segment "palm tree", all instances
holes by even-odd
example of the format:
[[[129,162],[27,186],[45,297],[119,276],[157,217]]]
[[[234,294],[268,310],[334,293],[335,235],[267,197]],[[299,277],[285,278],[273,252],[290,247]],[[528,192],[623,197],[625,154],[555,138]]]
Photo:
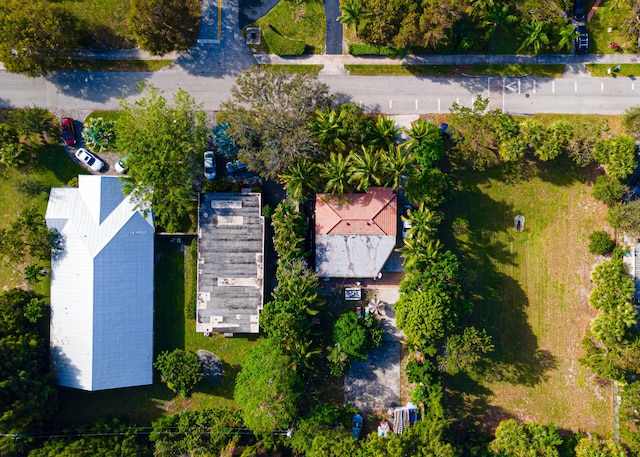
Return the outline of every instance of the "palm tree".
[[[523,32],[526,37],[517,51],[518,53],[526,49],[531,49],[534,55],[536,55],[540,52],[542,45],[548,46],[550,41],[545,31],[547,23],[543,21],[537,21],[533,20],[528,24],[524,25],[522,28]]]
[[[375,123],[369,132],[369,144],[380,149],[388,149],[394,145],[397,137],[397,133],[395,127],[395,122],[386,116],[378,115]]]
[[[290,197],[297,201],[303,201],[308,191],[312,191],[316,189],[317,185],[317,174],[318,170],[316,164],[309,161],[298,161],[289,166],[279,177],[282,184]]]
[[[359,22],[363,18],[365,14],[360,0],[354,0],[350,3],[346,3],[340,7],[341,15],[336,19],[341,23],[346,26],[354,25],[354,32],[357,38],[357,31]]]
[[[401,253],[401,256],[404,260],[404,265],[406,270],[409,270],[415,267],[419,268],[431,260],[435,259],[442,246],[441,242],[437,239],[425,240],[419,240],[411,238],[405,238],[403,247],[395,250]]]
[[[509,14],[510,4],[505,4],[503,5],[493,5],[493,9],[487,13],[481,24],[484,27],[489,27],[485,35],[485,39],[488,40],[499,27],[503,27],[508,33],[510,29],[505,26],[516,21],[517,19],[515,15]]]
[[[309,131],[318,138],[318,142],[323,149],[334,150],[342,153],[346,149],[345,138],[348,132],[344,124],[344,116],[342,110],[339,114],[334,110],[328,110],[322,111],[316,111],[315,116],[309,127]]]
[[[408,154],[404,145],[397,145],[382,153],[382,161],[384,164],[384,169],[382,170],[384,174],[381,178],[382,185],[386,187],[389,186],[397,190],[400,188],[403,180],[413,173],[413,164],[415,160],[414,155]]]
[[[311,348],[311,340],[305,341],[296,340],[288,348],[287,346],[286,351],[290,358],[292,363],[292,367],[293,371],[297,371],[301,368],[301,371],[312,371],[314,364],[314,359],[321,354],[321,350],[317,348]]]
[[[423,204],[422,202],[417,209],[410,209],[408,212],[406,217],[402,215],[402,220],[406,221],[411,223],[411,227],[407,230],[406,237],[419,241],[427,241],[433,239],[433,236],[437,230],[437,226],[441,221],[440,215],[432,211]]]
[[[340,194],[351,192],[351,188],[349,184],[351,166],[351,157],[336,153],[331,152],[329,160],[319,165],[320,173],[320,177],[326,179],[325,190],[327,193]]]
[[[352,164],[351,167],[351,182],[356,185],[356,189],[367,191],[371,185],[381,185],[380,179],[381,169],[381,156],[378,150],[375,150],[361,146],[362,154],[356,154],[353,150],[350,154]]]
[[[565,49],[570,50],[573,42],[578,35],[578,33],[575,29],[572,23],[569,23],[559,30],[560,39],[558,43],[558,49],[561,50]]]

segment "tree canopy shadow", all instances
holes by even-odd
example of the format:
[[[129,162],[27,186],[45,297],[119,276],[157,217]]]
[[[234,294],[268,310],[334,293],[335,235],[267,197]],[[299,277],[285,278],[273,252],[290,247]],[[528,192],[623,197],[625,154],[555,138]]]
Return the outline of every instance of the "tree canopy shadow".
[[[45,78],[56,87],[57,91],[67,96],[98,103],[105,103],[113,99],[117,99],[122,96],[127,97],[138,93],[138,83],[151,77],[152,72],[98,72],[76,71],[59,71],[49,75]]]

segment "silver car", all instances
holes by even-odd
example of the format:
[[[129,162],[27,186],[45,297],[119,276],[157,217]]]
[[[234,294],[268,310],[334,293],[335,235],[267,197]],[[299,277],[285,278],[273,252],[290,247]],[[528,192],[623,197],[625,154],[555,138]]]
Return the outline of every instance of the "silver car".
[[[97,172],[101,171],[104,165],[104,163],[94,155],[90,152],[84,148],[78,148],[75,154],[76,158],[93,170]]]
[[[211,180],[216,177],[215,157],[213,151],[206,151],[204,154],[204,174],[205,178]]]

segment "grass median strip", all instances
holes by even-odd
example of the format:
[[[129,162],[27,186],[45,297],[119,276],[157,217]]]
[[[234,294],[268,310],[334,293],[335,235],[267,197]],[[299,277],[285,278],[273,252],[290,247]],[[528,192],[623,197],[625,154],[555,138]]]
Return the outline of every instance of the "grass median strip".
[[[310,65],[304,64],[300,65],[294,64],[276,64],[272,65],[260,65],[263,66],[267,66],[272,69],[281,72],[291,74],[303,74],[318,75],[321,70],[323,69],[324,65]]]
[[[85,71],[125,72],[138,72],[157,71],[167,66],[173,62],[172,60],[129,60],[107,59],[72,59],[69,67],[64,69],[80,70]]]
[[[625,64],[586,64],[585,67],[593,77],[604,77],[608,76],[613,77],[634,77],[640,75],[640,64],[633,64],[627,63]]]
[[[507,65],[345,65],[345,68],[353,75],[418,76],[453,77],[458,77],[463,75],[480,76],[523,76],[527,75],[541,77],[561,77],[565,69],[565,65],[560,64],[554,65],[516,65],[511,64]]]

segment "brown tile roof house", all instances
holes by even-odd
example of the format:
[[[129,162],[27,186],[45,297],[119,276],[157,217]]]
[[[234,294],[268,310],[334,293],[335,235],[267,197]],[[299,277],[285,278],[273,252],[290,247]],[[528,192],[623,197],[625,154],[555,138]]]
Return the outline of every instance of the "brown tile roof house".
[[[257,193],[205,193],[200,196],[198,232],[198,280],[197,285],[198,295],[196,315],[196,331],[207,333],[218,332],[228,334],[259,332],[259,313],[263,306],[264,240],[264,219],[261,215],[261,195]]]
[[[328,277],[361,278],[374,278],[380,273],[385,263],[395,248],[397,231],[397,198],[391,188],[371,188],[367,194],[346,194],[340,195],[316,194],[315,223],[316,253],[316,272],[319,276]]]

